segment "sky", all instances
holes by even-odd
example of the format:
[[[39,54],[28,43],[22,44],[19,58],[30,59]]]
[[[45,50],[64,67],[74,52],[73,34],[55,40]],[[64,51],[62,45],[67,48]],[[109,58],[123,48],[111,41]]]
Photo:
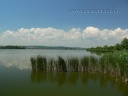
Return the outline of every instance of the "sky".
[[[108,45],[115,45],[116,43],[120,43],[123,38],[126,37],[128,38],[128,0],[69,0],[16,0],[0,0],[0,45],[32,45],[53,46],[61,46],[82,47],[92,47]]]

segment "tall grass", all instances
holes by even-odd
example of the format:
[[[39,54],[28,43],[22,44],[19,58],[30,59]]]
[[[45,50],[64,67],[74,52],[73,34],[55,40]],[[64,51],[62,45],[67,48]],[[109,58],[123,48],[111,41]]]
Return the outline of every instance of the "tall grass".
[[[69,64],[70,71],[74,72],[78,72],[79,59],[76,57],[71,57],[67,60],[68,62],[68,66]]]
[[[87,56],[83,56],[81,59],[81,63],[84,73],[85,71],[88,72],[89,64],[89,57]]]
[[[50,59],[44,56],[37,56],[37,58],[31,58],[31,62],[32,70],[35,71],[48,71],[65,72],[97,72],[103,74],[107,74],[112,75],[117,77],[121,77],[123,80],[128,81],[127,77],[128,79],[128,52],[124,51],[125,52],[121,51],[121,52],[108,53],[103,55],[99,58],[92,56],[84,56],[79,58],[77,57],[73,57],[73,56],[66,59],[60,56],[59,55],[57,59],[52,58]]]
[[[105,56],[102,56],[99,60],[100,70],[104,75],[105,69]]]
[[[48,61],[48,70],[50,71],[54,71],[54,59],[52,58],[51,57]]]
[[[36,71],[36,67],[37,69],[36,64],[36,58],[31,57],[31,62],[32,70],[35,71]]]
[[[42,71],[46,71],[47,69],[47,58],[46,57],[38,56],[36,57],[38,58],[31,57],[31,60],[32,70]]]
[[[46,71],[47,69],[47,58],[46,57],[38,56],[37,57],[37,69],[39,70]]]
[[[67,72],[67,69],[65,60],[60,56],[58,56],[57,64],[58,68],[58,71],[63,72]]]
[[[96,71],[95,70],[97,66],[98,60],[96,57],[92,56],[90,56],[90,64],[92,71]]]

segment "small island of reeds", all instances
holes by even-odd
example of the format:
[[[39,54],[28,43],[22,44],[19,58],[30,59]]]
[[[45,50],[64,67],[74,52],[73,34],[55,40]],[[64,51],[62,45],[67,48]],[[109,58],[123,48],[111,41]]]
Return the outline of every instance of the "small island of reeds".
[[[68,58],[64,58],[61,56],[57,56],[57,58],[49,58],[45,56],[40,56],[40,55],[36,57],[31,57],[31,59],[32,71],[35,72],[39,71],[46,72],[78,72],[94,73],[97,74],[104,74],[108,75],[113,76],[117,79],[117,78],[123,80],[123,82],[128,83],[128,52],[124,51],[119,51],[121,52],[116,51],[118,52],[108,53],[107,53],[99,57],[92,56],[88,56],[78,57],[80,58],[73,56],[69,56]]]

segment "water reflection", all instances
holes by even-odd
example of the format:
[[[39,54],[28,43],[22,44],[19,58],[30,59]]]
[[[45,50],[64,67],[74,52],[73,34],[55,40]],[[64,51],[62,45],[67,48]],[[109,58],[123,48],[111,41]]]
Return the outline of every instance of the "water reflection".
[[[118,80],[114,77],[109,76],[105,75],[91,73],[77,72],[51,72],[35,71],[31,71],[31,81],[34,83],[53,83],[60,87],[61,86],[79,86],[79,84],[81,84],[87,87],[89,86],[93,86],[94,87],[98,86],[99,89],[102,90],[101,88],[108,88],[112,89],[110,88],[117,88],[116,90],[120,91],[123,95],[121,96],[128,96],[128,86],[123,84],[120,80],[116,81]],[[110,90],[108,89],[106,89],[108,90]]]
[[[0,78],[1,85],[0,90],[0,96],[48,96],[65,96],[63,95],[70,96],[118,96],[128,96],[128,85],[126,85],[118,78],[113,77],[99,74],[82,72],[61,72],[53,71],[53,69],[49,68],[50,70],[49,72],[45,71],[35,70],[36,69],[31,69],[31,67],[30,57],[40,55],[44,55],[44,52],[50,56],[53,57],[52,55],[56,56],[55,55],[57,51],[52,51],[48,52],[41,50],[23,50],[19,51],[11,50],[5,50],[7,51],[2,51],[0,55],[0,64],[4,66],[0,66],[0,72],[1,80]],[[79,53],[79,57],[86,54],[82,51],[80,54],[79,52],[75,51],[77,55]],[[32,70],[28,71],[24,70],[23,71],[17,70],[13,70],[17,68],[20,69],[30,69]],[[69,56],[72,54],[68,51],[64,57]],[[14,66],[13,67],[15,68],[8,68],[10,67]],[[62,52],[65,53],[65,51]],[[7,67],[2,67],[5,66]]]
[[[84,85],[88,84],[89,80],[89,74],[87,73],[81,73],[81,78],[82,82]]]
[[[91,55],[91,53],[86,51],[87,50],[50,50],[42,49],[44,50],[34,49],[33,50],[27,49],[24,50],[20,49],[17,50],[13,49],[0,49],[0,65],[4,66],[8,68],[11,67],[15,67],[21,70],[27,69],[31,69],[31,64],[30,59],[31,57],[35,57],[39,55],[43,56],[52,57],[57,57],[57,55],[58,55],[62,56],[66,58],[68,56],[75,56],[80,57],[84,55]]]
[[[76,85],[79,81],[83,84],[85,85],[89,83],[87,82],[91,82],[89,81],[91,80],[95,82],[99,82],[100,86],[103,87],[107,86],[108,83],[112,83],[110,84],[115,85],[116,81],[117,80],[113,77],[104,75],[97,74],[97,75],[93,73],[76,72],[51,72],[35,71],[31,71],[31,81],[34,83],[40,83],[49,81],[52,82],[57,82],[58,85],[61,86],[65,84]]]
[[[50,72],[36,71],[31,71],[31,81],[34,83],[49,82],[53,82],[57,83],[58,86],[63,86],[65,84],[76,85],[79,77],[77,76],[79,76],[77,72]]]
[[[30,62],[28,59],[30,58],[25,57],[27,58],[20,58],[16,56],[12,57],[14,56],[0,56],[0,65],[2,65],[8,68],[13,67],[15,67],[21,70],[22,70],[26,69],[24,70],[31,69]]]

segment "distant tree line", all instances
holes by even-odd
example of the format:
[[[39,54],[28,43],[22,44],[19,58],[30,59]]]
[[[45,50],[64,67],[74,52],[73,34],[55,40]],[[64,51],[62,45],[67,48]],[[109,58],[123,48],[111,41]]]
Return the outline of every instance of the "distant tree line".
[[[7,46],[0,46],[0,49],[53,49],[57,50],[55,49],[60,50],[85,50],[85,48],[75,47],[68,47],[60,46],[56,47],[50,46],[17,46],[9,45]]]
[[[125,38],[120,42],[122,43],[117,43],[116,45],[112,46],[108,46],[106,45],[102,47],[100,46],[95,47],[97,48],[91,47],[92,48],[87,48],[87,51],[95,51],[104,52],[108,52],[118,50],[118,51],[121,50],[128,50],[128,39],[126,38]]]
[[[0,49],[25,49],[25,47],[23,46],[13,46],[7,45],[9,46],[0,46]]]

